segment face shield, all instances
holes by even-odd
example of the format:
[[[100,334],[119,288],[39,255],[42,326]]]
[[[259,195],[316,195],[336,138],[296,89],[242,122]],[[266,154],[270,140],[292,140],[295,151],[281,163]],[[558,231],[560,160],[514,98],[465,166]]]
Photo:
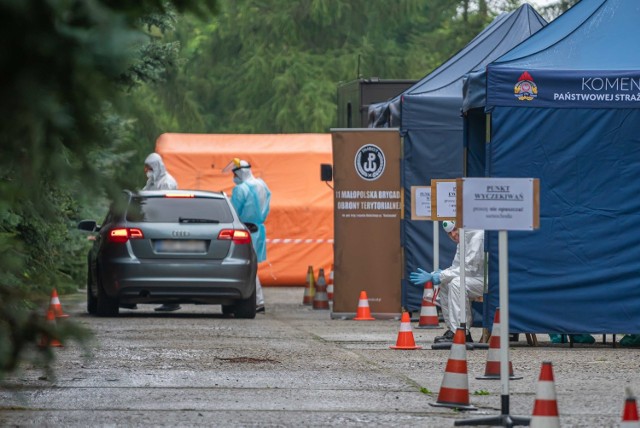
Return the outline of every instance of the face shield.
[[[234,158],[229,164],[225,166],[222,170],[223,173],[227,173],[235,170],[241,167],[241,163],[242,161],[238,158]]]
[[[242,160],[238,158],[234,158],[228,165],[223,168],[222,172],[225,173],[229,172],[233,172],[234,176],[234,183],[239,184],[245,181],[251,175],[250,171],[251,165],[246,161]]]

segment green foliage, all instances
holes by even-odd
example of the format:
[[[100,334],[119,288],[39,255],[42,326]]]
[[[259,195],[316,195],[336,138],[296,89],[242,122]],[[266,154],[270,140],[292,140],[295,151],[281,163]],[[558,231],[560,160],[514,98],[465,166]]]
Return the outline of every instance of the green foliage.
[[[154,142],[162,132],[220,132],[239,133],[324,132],[336,124],[336,90],[339,82],[361,77],[420,79],[472,39],[499,11],[515,7],[518,0],[398,0],[392,3],[376,0],[172,0],[109,0],[0,0],[0,35],[2,39],[0,97],[0,250],[0,376],[14,369],[27,354],[48,364],[51,351],[29,352],[43,332],[66,339],[86,337],[71,321],[53,331],[40,312],[54,286],[63,295],[85,285],[87,238],[74,229],[79,220],[104,216],[109,199],[123,188],[138,189],[144,181],[141,164],[145,156],[154,149]]]
[[[210,21],[197,21],[192,18],[178,18],[175,32],[165,32],[166,39],[181,43],[183,59],[162,84],[137,89],[135,93],[139,110],[154,110],[152,122],[156,135],[144,130],[145,138],[155,139],[162,132],[280,133],[285,132],[325,132],[336,123],[336,95],[338,83],[361,77],[419,79],[435,68],[469,41],[494,17],[485,1],[417,0],[401,0],[394,2],[355,0],[311,0],[296,2],[285,0],[226,0],[220,2],[219,14]]]
[[[580,0],[557,0],[554,2],[552,2],[545,6],[540,9],[539,12],[547,21],[551,21],[566,11],[571,7],[576,4]]]
[[[48,348],[40,348],[36,346],[43,334],[63,340],[85,339],[88,333],[69,320],[54,327],[45,321],[41,308],[46,307],[50,293],[55,286],[61,294],[84,285],[88,244],[85,238],[75,231],[75,224],[85,213],[93,214],[106,195],[117,192],[125,181],[120,165],[134,154],[132,119],[122,114],[127,98],[122,88],[162,81],[176,66],[178,44],[152,45],[149,41],[157,36],[141,30],[152,28],[167,29],[160,22],[171,22],[173,15],[172,3],[178,12],[193,10],[198,13],[209,12],[217,7],[215,0],[198,1],[178,0],[171,2],[148,0],[134,2],[89,0],[85,1],[53,0],[0,0],[0,36],[4,43],[0,55],[1,82],[0,127],[0,279],[0,377],[16,368],[24,358],[49,364],[52,354]]]
[[[19,368],[20,363],[30,363],[43,367],[46,371],[49,378],[55,375],[50,364],[55,360],[55,354],[49,346],[39,346],[46,342],[46,338],[60,341],[65,347],[76,341],[87,351],[87,344],[92,335],[87,330],[78,324],[68,320],[61,320],[52,323],[44,321],[44,314],[37,308],[46,308],[49,302],[44,300],[44,296],[35,296],[23,290],[7,287],[4,283],[0,288],[0,307],[3,311],[0,317],[0,382],[6,374]]]

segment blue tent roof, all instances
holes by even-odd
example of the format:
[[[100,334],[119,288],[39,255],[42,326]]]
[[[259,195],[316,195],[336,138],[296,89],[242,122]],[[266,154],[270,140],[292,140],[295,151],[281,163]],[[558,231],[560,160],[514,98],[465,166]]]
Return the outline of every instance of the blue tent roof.
[[[497,60],[491,66],[513,66],[541,69],[588,70],[637,70],[640,57],[640,51],[635,47],[635,42],[640,34],[640,26],[638,22],[638,14],[640,10],[640,2],[632,0],[583,0],[555,20],[542,32],[538,33]]]
[[[534,33],[545,25],[546,21],[529,5],[525,4],[512,12],[500,14],[480,33],[461,50],[414,85],[389,101],[373,104],[369,108],[369,127],[400,127],[402,97],[407,96],[431,94],[438,96],[444,96],[461,97],[462,76],[474,70],[484,69],[486,65]]]
[[[547,28],[500,58],[488,66],[489,73],[487,106],[502,105],[566,108],[576,107],[589,108],[635,108],[640,100],[640,82],[634,79],[640,64],[640,50],[635,48],[635,40],[640,34],[638,22],[640,11],[640,2],[628,0],[583,0],[558,18]],[[514,93],[514,85],[516,90],[531,88],[532,93],[523,98]]]
[[[640,118],[640,52],[634,47],[640,33],[640,2],[633,0],[582,0],[542,30],[487,67],[487,109],[491,111],[491,141],[486,146],[485,174],[494,177],[531,177],[540,179],[540,229],[533,232],[510,232],[509,239],[510,331],[546,333],[640,333],[640,288],[638,284],[638,261],[640,257]],[[498,246],[496,233],[490,233],[488,238],[490,307],[498,306]]]
[[[404,137],[401,179],[405,194],[405,217],[402,222],[401,231],[404,250],[405,278],[418,267],[430,268],[433,260],[433,222],[411,219],[411,187],[430,185],[432,179],[459,178],[463,173],[463,122],[460,116],[462,101],[462,77],[471,70],[481,68],[525,39],[545,25],[545,21],[527,4],[512,12],[501,15],[463,49],[415,85],[401,95],[401,122],[400,130]],[[410,310],[417,310],[421,306],[423,290],[404,280],[402,298],[403,306]],[[443,266],[451,264],[455,250],[455,244],[441,231],[439,250]],[[390,109],[392,114],[396,105],[392,105]]]

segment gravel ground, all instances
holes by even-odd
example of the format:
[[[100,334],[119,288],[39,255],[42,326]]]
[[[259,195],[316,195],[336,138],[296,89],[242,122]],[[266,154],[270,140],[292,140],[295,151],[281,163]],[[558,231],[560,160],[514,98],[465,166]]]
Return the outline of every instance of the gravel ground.
[[[82,295],[62,297],[62,303],[72,322],[83,324],[96,333],[86,352],[75,342],[56,349],[55,378],[47,378],[39,367],[27,366],[7,380],[0,389],[0,426],[286,426],[401,426],[444,427],[471,420],[501,415],[502,383],[498,380],[477,380],[486,371],[487,349],[465,350],[469,404],[478,410],[467,412],[433,405],[442,402],[439,392],[445,378],[450,382],[446,367],[453,354],[448,350],[431,350],[433,338],[445,330],[412,329],[410,333],[421,350],[393,350],[400,332],[398,320],[355,321],[331,319],[330,310],[316,310],[302,304],[304,288],[265,288],[267,312],[250,321],[223,317],[219,306],[184,305],[179,312],[158,314],[152,305],[142,305],[137,311],[123,309],[119,318],[98,318],[85,314]],[[530,417],[532,413],[542,361],[552,361],[555,389],[561,427],[616,427],[620,424],[626,388],[640,392],[640,349],[612,347],[610,334],[605,345],[600,334],[594,345],[551,344],[547,335],[537,335],[538,347],[529,346],[522,334],[519,342],[510,344],[510,357],[517,380],[509,381],[509,415]],[[473,329],[473,337],[478,340],[482,331]]]

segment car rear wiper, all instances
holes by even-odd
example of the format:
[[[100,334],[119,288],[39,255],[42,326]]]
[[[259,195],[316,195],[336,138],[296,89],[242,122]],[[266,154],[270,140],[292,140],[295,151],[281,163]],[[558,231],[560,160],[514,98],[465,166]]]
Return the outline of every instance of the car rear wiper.
[[[196,218],[189,218],[179,217],[179,222],[182,223],[211,223],[216,224],[221,223],[219,222],[221,221],[212,219]]]

